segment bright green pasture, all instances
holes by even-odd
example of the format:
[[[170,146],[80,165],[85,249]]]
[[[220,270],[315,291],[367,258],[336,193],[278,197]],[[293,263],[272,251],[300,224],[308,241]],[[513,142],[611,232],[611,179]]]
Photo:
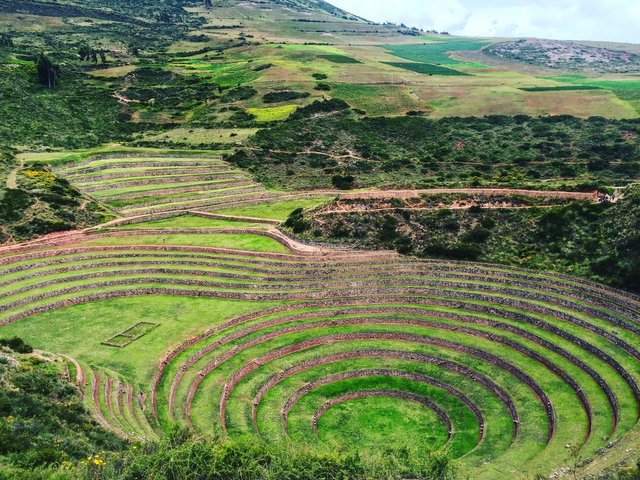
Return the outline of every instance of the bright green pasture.
[[[184,215],[184,216],[169,218],[161,220],[119,226],[118,229],[123,230],[156,229],[190,229],[213,228],[265,228],[264,224],[253,223],[230,220],[223,220],[198,216],[192,215]]]
[[[216,212],[221,214],[228,215],[257,218],[280,220],[282,221],[286,220],[291,212],[299,208],[309,208],[319,206],[334,199],[331,197],[317,197],[319,198],[300,199],[268,204],[236,208],[223,210]]]
[[[298,107],[297,105],[284,105],[284,106],[256,108],[251,108],[247,109],[247,112],[255,116],[257,121],[262,122],[280,121],[289,117]]]
[[[419,441],[436,449],[444,445],[447,439],[447,429],[440,419],[434,412],[419,404],[395,398],[371,397],[351,401],[337,405],[330,409],[321,417],[318,425],[319,431],[319,440],[324,443],[343,445],[348,442],[359,445],[364,449],[376,452],[381,444],[409,445],[419,439]]]
[[[178,345],[183,341],[223,321],[250,312],[269,307],[264,303],[168,296],[150,296],[108,300],[73,306],[37,315],[0,328],[0,334],[5,337],[16,335],[24,339],[38,349],[67,354],[88,363],[105,367],[124,375],[129,381],[149,385],[159,361],[168,350]],[[139,322],[157,323],[161,325],[125,348],[118,348],[101,345],[103,341]]]
[[[261,252],[289,253],[288,249],[275,240],[264,236],[248,234],[178,234],[156,235],[139,235],[123,237],[114,237],[98,238],[80,243],[86,246],[106,246],[129,245],[172,245],[212,247]]]

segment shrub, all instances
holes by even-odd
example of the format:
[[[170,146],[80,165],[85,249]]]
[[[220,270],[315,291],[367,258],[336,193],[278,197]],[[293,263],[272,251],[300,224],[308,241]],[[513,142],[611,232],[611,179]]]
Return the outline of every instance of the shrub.
[[[304,218],[304,208],[298,208],[292,212],[287,219],[284,224],[285,227],[291,229],[294,233],[299,234],[304,232],[307,228],[307,224]]]
[[[221,96],[220,101],[225,103],[229,103],[251,99],[253,97],[259,93],[254,88],[247,86],[242,86],[234,88],[227,91]]]
[[[333,99],[327,99],[320,101],[316,101],[309,105],[298,109],[295,113],[291,115],[290,120],[309,118],[319,114],[328,113],[333,113],[350,109],[349,104],[343,100],[335,98]]]
[[[332,183],[335,188],[342,190],[348,190],[353,188],[355,181],[355,177],[352,175],[344,173],[335,174],[332,178]]]
[[[311,95],[307,92],[299,92],[286,90],[282,91],[272,92],[268,93],[263,96],[263,101],[266,103],[277,103],[307,98]]]
[[[14,337],[9,339],[0,339],[0,345],[4,346],[9,348],[15,352],[23,354],[28,354],[33,352],[33,348],[23,340],[18,337]]]

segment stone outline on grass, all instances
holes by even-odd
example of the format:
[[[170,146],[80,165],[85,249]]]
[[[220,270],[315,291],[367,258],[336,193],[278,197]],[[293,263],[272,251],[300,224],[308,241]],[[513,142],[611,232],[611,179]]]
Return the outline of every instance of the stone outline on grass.
[[[102,345],[119,348],[124,348],[160,326],[160,324],[158,324],[147,322],[138,322],[132,326],[116,334],[106,341],[101,342]],[[142,333],[135,335],[130,335],[131,331],[143,326],[147,327]],[[125,342],[118,342],[117,338],[123,338]]]

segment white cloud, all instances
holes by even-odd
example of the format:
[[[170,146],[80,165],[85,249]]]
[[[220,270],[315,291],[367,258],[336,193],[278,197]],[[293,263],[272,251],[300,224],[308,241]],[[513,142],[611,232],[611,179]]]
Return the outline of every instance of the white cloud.
[[[435,29],[461,35],[518,37],[525,36],[560,39],[617,41],[621,42],[640,43],[640,0],[432,0],[332,0],[335,5],[375,21],[390,21],[430,29]]]

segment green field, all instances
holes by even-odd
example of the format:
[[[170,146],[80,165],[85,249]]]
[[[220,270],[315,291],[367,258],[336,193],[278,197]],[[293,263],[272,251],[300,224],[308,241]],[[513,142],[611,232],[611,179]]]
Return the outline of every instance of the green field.
[[[461,38],[457,38],[445,39],[424,37],[430,42],[417,45],[386,45],[385,48],[398,57],[415,62],[442,65],[456,65],[462,63],[449,55],[450,52],[461,51],[476,51],[490,44],[488,42],[480,40]]]
[[[453,69],[431,64],[421,63],[395,62],[385,62],[387,65],[412,71],[418,73],[428,75],[457,76],[466,76],[467,74]]]

